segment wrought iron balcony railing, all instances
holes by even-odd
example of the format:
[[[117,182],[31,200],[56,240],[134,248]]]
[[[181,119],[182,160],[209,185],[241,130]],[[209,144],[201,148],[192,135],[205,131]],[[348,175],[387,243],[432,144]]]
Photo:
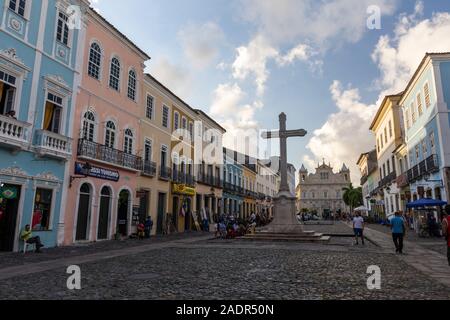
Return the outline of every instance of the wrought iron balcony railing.
[[[163,166],[160,166],[159,169],[159,178],[166,181],[170,180],[171,176],[171,169],[167,167]]]
[[[143,164],[143,175],[150,176],[148,177],[152,177],[156,176],[157,166],[156,162],[150,161],[144,161]]]
[[[107,146],[103,145],[84,139],[80,139],[78,145],[78,157],[87,158],[91,160],[95,160],[106,163],[112,165],[134,170],[139,171],[143,171],[143,161],[141,157],[131,154],[126,153],[120,150],[114,149]]]

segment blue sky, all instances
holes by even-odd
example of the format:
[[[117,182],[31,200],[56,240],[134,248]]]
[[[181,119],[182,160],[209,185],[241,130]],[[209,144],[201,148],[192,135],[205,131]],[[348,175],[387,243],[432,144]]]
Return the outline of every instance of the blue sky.
[[[426,51],[450,51],[450,2],[438,0],[417,1],[409,0],[337,0],[333,1],[293,0],[213,0],[151,0],[95,0],[93,4],[104,16],[152,57],[147,69],[190,104],[207,112],[229,129],[231,135],[238,134],[240,129],[255,128],[277,128],[278,114],[283,110],[288,116],[288,126],[293,129],[302,128],[309,130],[309,136],[289,141],[289,161],[299,168],[303,162],[311,171],[322,157],[339,169],[344,161],[352,170],[355,183],[360,177],[355,164],[360,153],[371,150],[375,143],[368,128],[382,95],[401,91]],[[381,30],[369,30],[366,25],[368,16],[367,7],[375,4],[381,9]]]

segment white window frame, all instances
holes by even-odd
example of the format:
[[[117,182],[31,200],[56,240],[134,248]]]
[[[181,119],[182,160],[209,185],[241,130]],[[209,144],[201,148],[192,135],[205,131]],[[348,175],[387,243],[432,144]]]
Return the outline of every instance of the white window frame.
[[[82,114],[81,133],[81,137],[84,138],[84,127],[85,123],[94,125],[93,126],[92,139],[93,139],[92,142],[96,142],[97,140],[97,116],[94,110],[90,109],[88,109]],[[94,118],[94,120],[93,121],[88,119],[85,117],[87,113],[89,113],[93,114]],[[89,141],[91,140],[87,139],[85,139]],[[89,132],[89,128],[88,126],[88,130]],[[89,136],[89,134],[86,135]]]
[[[431,95],[429,81],[425,82],[423,90],[424,90],[424,96],[425,106],[427,110],[430,106],[431,108]],[[428,104],[427,101],[427,97],[428,96]],[[427,95],[427,91],[428,91],[428,95]]]
[[[103,49],[101,45],[98,40],[93,40],[90,44],[88,48],[88,52],[87,67],[88,70],[87,71],[88,76],[96,80],[100,81],[102,80],[103,60]],[[95,43],[99,48],[100,52],[99,51],[100,57],[100,59],[98,67],[98,78],[95,77],[90,74],[91,56],[92,47]]]
[[[110,61],[109,65],[108,84],[108,88],[110,88],[112,90],[120,93],[121,91],[122,68],[122,64],[121,59],[116,55],[112,55]],[[119,68],[118,83],[118,87],[117,89],[111,86],[112,67],[113,66],[112,64],[114,59],[118,59],[117,60],[119,63]]]
[[[67,17],[67,19],[69,18],[67,14],[64,9],[65,8],[59,7],[58,6],[56,13],[56,19],[55,28],[54,41],[69,48],[72,48],[73,34],[73,30],[70,29],[68,25],[68,21],[63,21],[63,25],[64,23],[67,25],[68,32],[67,37],[67,44],[63,42],[64,38],[64,25],[63,26],[62,34],[62,38],[60,41],[58,38],[58,25],[61,18],[60,15],[61,14]]]
[[[32,0],[25,0],[25,2],[24,15],[22,15],[18,12],[19,6],[19,0],[16,0],[16,6],[15,10],[14,10],[10,8],[10,4],[11,0],[9,0],[7,4],[7,8],[13,12],[14,12],[19,16],[20,16],[26,20],[29,20],[30,18],[30,12]]]
[[[123,152],[127,154],[134,155],[135,145],[135,139],[133,130],[129,128],[126,128],[124,131],[123,150]],[[128,152],[130,148],[129,144],[131,141],[131,152]],[[127,132],[131,132],[131,135],[127,134]]]
[[[56,92],[52,90],[46,89],[45,92],[43,109],[41,127],[45,132],[44,126],[45,116],[45,111],[47,102],[49,101],[55,104],[61,108],[61,111],[59,127],[59,132],[55,134],[57,134],[65,136],[65,123],[68,105],[67,100],[67,96],[65,96],[58,92]],[[62,101],[61,105],[59,105],[54,102],[49,100],[48,97],[49,94],[51,94],[58,97],[62,99]]]
[[[174,130],[178,130],[180,127],[180,115],[176,110],[174,113],[173,126],[173,128]]]
[[[165,128],[169,129],[170,127],[170,109],[167,105],[163,104],[162,109],[162,121],[161,123],[163,128]],[[164,125],[165,110],[166,112],[167,110],[166,121],[166,125]]]
[[[138,101],[138,84],[137,73],[134,68],[130,68],[128,71],[127,93],[128,100],[129,99],[134,102]],[[130,97],[130,90],[131,90],[134,96],[135,97]],[[135,84],[131,83],[132,80],[134,80],[134,83]],[[134,79],[132,77],[132,75],[134,75]]]
[[[155,105],[155,97],[152,95],[148,93],[147,92],[146,99],[146,108],[145,113],[146,119],[152,120],[154,119]],[[150,117],[148,117],[149,103],[149,98],[153,99],[152,100],[151,109]]]
[[[118,127],[117,122],[111,119],[109,119],[105,122],[104,133],[104,142],[103,144],[109,148],[113,149],[117,149],[117,144],[118,138],[117,129]],[[108,131],[113,132],[114,134],[114,142],[112,147],[109,145],[107,145],[107,141],[106,140]],[[109,128],[108,127],[108,123],[110,123],[110,122],[114,124],[114,130]],[[111,138],[111,135],[110,136]]]

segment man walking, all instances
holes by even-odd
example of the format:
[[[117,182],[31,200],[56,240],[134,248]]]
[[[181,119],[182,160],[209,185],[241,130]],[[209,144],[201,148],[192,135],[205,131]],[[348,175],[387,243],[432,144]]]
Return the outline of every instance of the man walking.
[[[447,205],[445,209],[445,211],[443,215],[442,228],[443,234],[446,240],[447,246],[447,256],[449,265],[450,267],[450,227],[449,229],[450,223],[450,205]]]
[[[357,212],[356,216],[353,219],[353,227],[355,235],[355,240],[356,240],[355,244],[359,246],[358,237],[361,237],[362,245],[365,245],[363,232],[364,230],[364,218],[362,217],[360,212]]]
[[[401,254],[403,254],[403,242],[406,230],[406,227],[404,219],[402,217],[400,212],[396,212],[394,218],[392,218],[390,223],[391,225],[393,241],[395,245],[396,251],[396,253]]]

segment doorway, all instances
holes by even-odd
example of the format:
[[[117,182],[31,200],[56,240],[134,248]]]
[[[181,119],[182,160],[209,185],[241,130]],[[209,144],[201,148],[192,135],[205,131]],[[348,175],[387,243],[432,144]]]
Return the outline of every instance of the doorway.
[[[91,199],[92,193],[91,186],[85,182],[80,188],[80,192],[79,199],[77,219],[76,232],[76,241],[84,241],[88,240],[88,228],[89,220],[91,209]]]
[[[125,190],[122,190],[119,195],[118,205],[117,226],[119,234],[123,236],[127,236],[128,234],[128,226],[129,210],[131,197],[129,191]]]
[[[19,205],[21,188],[20,186],[12,185],[5,185],[0,189],[0,251],[14,251],[14,244],[16,233],[16,228]]]
[[[101,191],[100,203],[99,216],[98,229],[97,240],[104,240],[108,239],[108,229],[110,216],[111,206],[111,189],[108,187],[104,187]]]
[[[185,231],[191,231],[192,229],[192,202],[191,198],[186,198],[183,204],[184,205],[185,215]]]
[[[156,230],[157,234],[162,234],[164,229],[164,222],[166,206],[166,194],[164,193],[159,193],[158,196],[158,207],[157,224],[157,228]]]
[[[172,223],[176,230],[178,231],[178,223],[177,219],[179,212],[179,198],[177,197],[173,197],[172,208]]]

